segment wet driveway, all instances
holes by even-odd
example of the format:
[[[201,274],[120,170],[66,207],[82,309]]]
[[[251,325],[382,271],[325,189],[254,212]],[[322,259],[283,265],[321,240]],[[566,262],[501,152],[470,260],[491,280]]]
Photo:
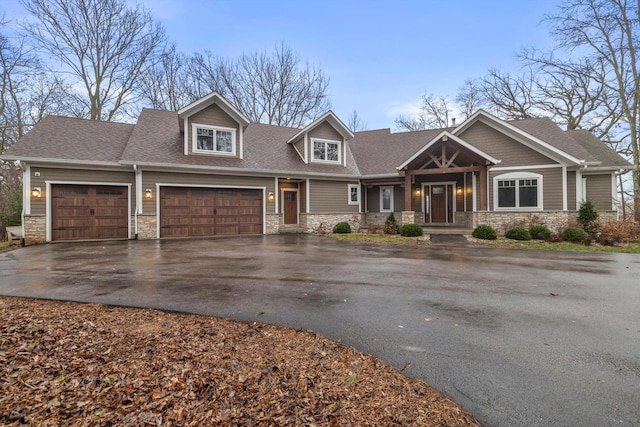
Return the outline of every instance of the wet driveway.
[[[346,343],[389,362],[411,376],[419,377],[449,396],[488,426],[605,425],[627,426],[640,424],[640,255],[503,250],[470,245],[417,247],[383,246],[350,243],[304,235],[283,235],[221,239],[58,244],[29,247],[0,255],[0,294],[160,308],[309,329]]]

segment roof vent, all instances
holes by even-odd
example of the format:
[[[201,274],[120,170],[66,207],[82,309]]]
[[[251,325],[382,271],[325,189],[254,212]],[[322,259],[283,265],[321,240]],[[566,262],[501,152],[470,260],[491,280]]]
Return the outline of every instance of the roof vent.
[[[454,118],[451,119],[452,123],[452,127],[453,125],[455,128],[456,124],[456,119]]]

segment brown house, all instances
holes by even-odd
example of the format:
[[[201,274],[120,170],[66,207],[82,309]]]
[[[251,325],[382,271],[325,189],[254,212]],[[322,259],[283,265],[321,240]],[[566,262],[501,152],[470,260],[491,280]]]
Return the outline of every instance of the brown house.
[[[469,228],[482,223],[498,226],[534,216],[556,230],[574,217],[581,202],[589,198],[604,216],[616,216],[616,172],[630,167],[629,163],[587,131],[563,131],[549,119],[503,121],[481,110],[456,127],[413,132],[393,133],[386,129],[353,133],[330,111],[302,129],[252,123],[215,92],[176,112],[143,109],[135,124],[110,123],[55,116],[45,118],[0,158],[20,162],[24,170],[24,233],[27,243],[66,240],[175,237],[250,234],[273,234],[289,229],[311,232],[323,226],[330,227],[340,221],[348,221],[355,229],[383,221],[392,211],[400,221],[433,226],[460,226]]]

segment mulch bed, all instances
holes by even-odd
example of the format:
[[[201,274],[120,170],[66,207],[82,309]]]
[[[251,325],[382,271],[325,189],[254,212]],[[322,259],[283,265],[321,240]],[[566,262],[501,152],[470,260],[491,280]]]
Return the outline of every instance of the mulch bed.
[[[418,425],[475,426],[479,423],[451,401],[420,380],[408,378],[392,366],[342,344],[309,331],[289,329],[254,323],[250,324],[203,316],[178,314],[146,309],[117,308],[98,304],[83,304],[0,297],[0,425],[19,426],[87,425],[186,426],[215,425],[298,426],[359,426]]]

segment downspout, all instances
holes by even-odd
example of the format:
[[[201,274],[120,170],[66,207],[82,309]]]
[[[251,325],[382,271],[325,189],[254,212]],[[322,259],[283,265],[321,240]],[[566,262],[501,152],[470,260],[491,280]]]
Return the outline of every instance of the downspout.
[[[25,218],[26,210],[27,198],[31,196],[30,191],[32,190],[26,186],[30,183],[25,178],[26,167],[24,170],[23,165],[21,161],[17,161],[18,167],[23,170],[23,178],[22,182],[23,188],[23,198],[21,214],[21,232],[22,236],[20,241],[22,247],[26,247],[25,232]]]
[[[134,164],[133,167],[135,178],[135,196],[136,204],[135,202],[134,225],[134,239],[138,241],[138,215],[140,206],[139,205],[139,199],[138,195],[141,190],[139,187],[139,171],[137,165]]]

